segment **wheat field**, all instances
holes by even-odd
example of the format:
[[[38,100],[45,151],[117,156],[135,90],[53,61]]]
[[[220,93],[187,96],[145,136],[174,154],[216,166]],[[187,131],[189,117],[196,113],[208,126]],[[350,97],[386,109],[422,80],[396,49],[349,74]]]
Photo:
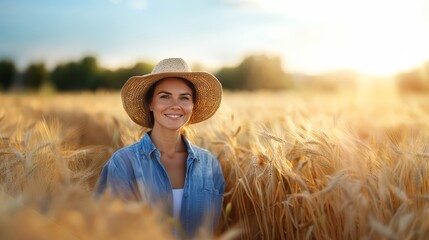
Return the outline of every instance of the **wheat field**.
[[[374,89],[364,88],[353,91],[321,92],[313,91],[261,92],[225,92],[221,107],[214,117],[207,121],[190,127],[187,133],[192,142],[211,151],[220,160],[226,181],[223,211],[220,223],[214,237],[201,230],[198,238],[233,239],[429,239],[429,95],[400,95],[390,88]],[[42,94],[20,95],[0,94],[0,239],[174,239],[169,230],[175,221],[163,218],[158,212],[138,203],[124,203],[106,194],[99,200],[93,200],[92,191],[102,167],[115,150],[139,140],[143,130],[130,121],[122,108],[119,93],[98,92],[96,93]]]

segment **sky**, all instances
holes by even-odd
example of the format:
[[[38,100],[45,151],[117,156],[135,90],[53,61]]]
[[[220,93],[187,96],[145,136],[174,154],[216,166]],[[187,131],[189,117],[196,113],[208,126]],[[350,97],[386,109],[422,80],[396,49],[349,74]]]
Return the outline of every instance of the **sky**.
[[[168,57],[182,57],[191,64],[198,63],[208,70],[215,70],[221,67],[238,65],[245,56],[260,54],[281,57],[286,72],[319,73],[340,69],[347,69],[373,75],[386,76],[411,69],[429,60],[429,1],[423,0],[240,0],[35,0],[0,0],[0,58],[14,61],[20,69],[33,62],[43,62],[52,67],[59,63],[78,60],[87,55],[96,56],[100,65],[110,68],[127,67],[139,61],[156,62]]]

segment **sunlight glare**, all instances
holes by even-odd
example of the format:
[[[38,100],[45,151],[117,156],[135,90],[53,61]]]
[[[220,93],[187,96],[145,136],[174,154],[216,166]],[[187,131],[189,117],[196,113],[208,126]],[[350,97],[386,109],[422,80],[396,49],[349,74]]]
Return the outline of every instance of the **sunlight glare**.
[[[404,0],[391,1],[387,0],[372,1],[368,0],[357,1],[331,0],[324,1],[306,0],[301,1],[285,0],[250,0],[261,10],[280,13],[296,21],[312,26],[312,30],[318,31],[322,29],[317,41],[302,51],[307,53],[307,60],[313,58],[313,63],[317,64],[314,60],[321,53],[319,65],[327,65],[326,61],[338,67],[348,67],[362,72],[380,75],[390,75],[419,65],[429,59],[429,32],[425,30],[429,28],[429,4],[421,0],[408,1]],[[326,56],[332,58],[327,61]],[[300,39],[301,42],[307,39]]]

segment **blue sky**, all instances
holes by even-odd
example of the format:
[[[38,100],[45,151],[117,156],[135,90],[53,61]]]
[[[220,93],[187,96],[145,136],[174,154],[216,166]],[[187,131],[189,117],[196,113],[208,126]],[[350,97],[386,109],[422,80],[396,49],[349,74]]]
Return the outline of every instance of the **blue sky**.
[[[218,67],[237,64],[247,55],[264,53],[282,57],[285,70],[313,73],[347,68],[371,74],[386,75],[408,69],[429,60],[429,4],[423,0],[318,0],[123,0],[0,0],[0,59],[10,59],[16,62],[19,67],[23,68],[32,62],[41,61],[52,67],[59,62],[77,60],[86,55],[95,55],[99,60],[101,65],[113,68],[131,65],[138,61],[150,61],[154,63],[166,57],[182,57],[191,63],[200,63],[208,70],[214,70]]]

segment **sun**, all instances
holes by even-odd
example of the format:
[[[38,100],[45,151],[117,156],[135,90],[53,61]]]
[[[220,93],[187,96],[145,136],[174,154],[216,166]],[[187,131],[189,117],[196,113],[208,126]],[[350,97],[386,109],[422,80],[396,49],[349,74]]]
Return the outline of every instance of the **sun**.
[[[268,11],[280,13],[295,21],[312,26],[311,30],[320,34],[313,38],[317,40],[300,48],[300,56],[308,63],[312,63],[314,68],[348,68],[365,73],[379,75],[389,75],[415,67],[429,60],[429,31],[429,3],[421,0],[398,0],[394,1],[384,0],[362,0],[358,1],[328,0],[324,1],[308,0],[297,1],[289,0],[246,0],[259,8]],[[290,54],[286,53],[286,58],[290,58]],[[307,38],[299,41],[308,42]]]

